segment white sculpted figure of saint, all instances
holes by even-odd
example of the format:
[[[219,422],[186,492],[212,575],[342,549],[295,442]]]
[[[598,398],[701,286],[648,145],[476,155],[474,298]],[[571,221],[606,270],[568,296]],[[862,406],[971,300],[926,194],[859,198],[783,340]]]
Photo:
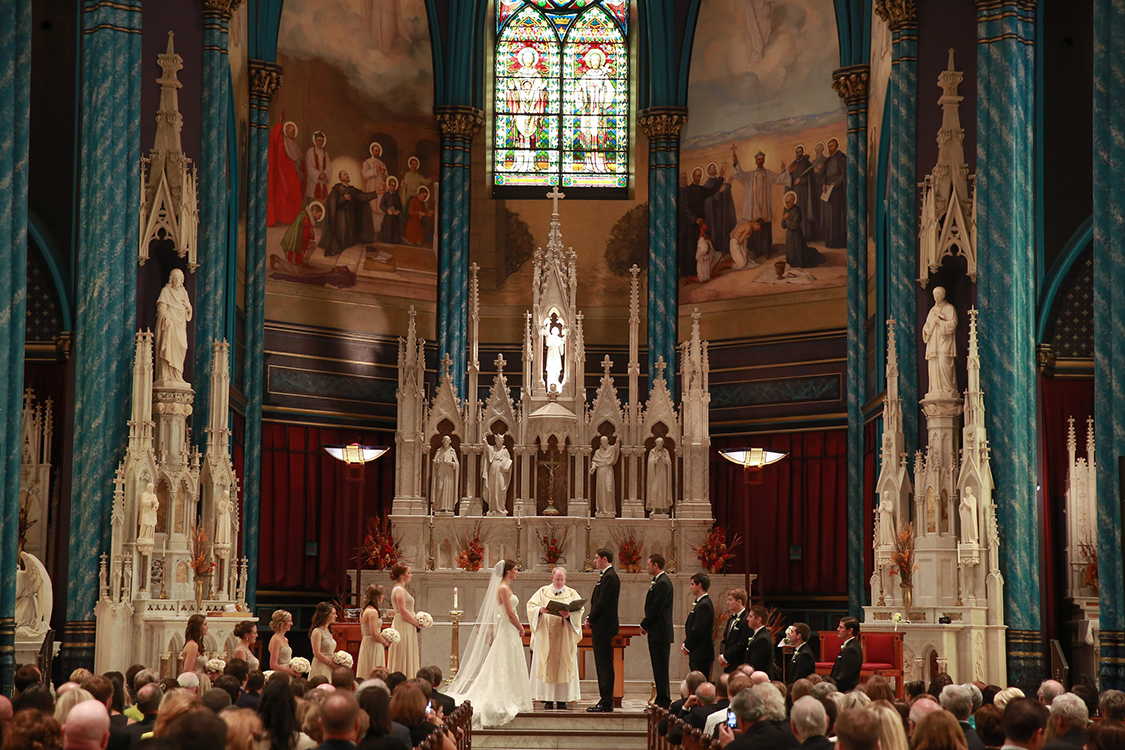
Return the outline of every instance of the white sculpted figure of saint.
[[[482,497],[488,505],[489,512],[506,513],[507,497],[507,492],[512,464],[512,460],[501,434],[497,434],[493,436],[494,445],[485,441],[485,460],[482,465]]]
[[[946,301],[946,290],[939,286],[932,291],[935,303],[929,312],[921,334],[926,345],[926,358],[928,363],[929,387],[926,398],[943,397],[956,398],[959,393],[954,369],[954,360],[956,353],[955,334],[958,320],[956,311],[952,304]]]
[[[879,515],[878,538],[878,543],[879,547],[893,546],[895,542],[895,531],[894,508],[890,491],[883,491],[878,510]]]
[[[168,282],[162,289],[157,302],[156,351],[156,366],[155,379],[158,384],[184,385],[183,370],[187,349],[187,323],[192,319],[193,309],[184,285],[184,275],[181,269],[172,269]]]
[[[450,435],[444,435],[432,461],[432,500],[434,512],[439,513],[452,513],[455,508],[458,485],[459,467],[459,460],[456,450],[452,447]]]
[[[145,490],[140,497],[139,524],[137,543],[149,545],[153,544],[159,509],[159,500],[154,490],[153,482],[148,482]]]
[[[555,391],[560,391],[564,376],[563,357],[566,333],[561,323],[552,323],[549,319],[545,325],[546,366],[545,371],[545,384],[548,391],[554,386]]]
[[[657,437],[649,454],[647,465],[647,481],[646,504],[648,510],[660,513],[667,513],[672,504],[671,488],[672,484],[672,471],[671,458],[668,450],[664,446],[664,441],[662,437]]]
[[[230,523],[232,508],[232,501],[229,489],[223,491],[218,500],[216,508],[216,518],[215,545],[229,545],[231,541],[231,532]]]
[[[971,487],[966,487],[961,496],[959,507],[959,514],[961,526],[961,544],[974,545],[978,543],[979,539],[977,517],[977,508],[978,502]]]
[[[616,442],[611,444],[608,437],[603,435],[600,439],[600,446],[593,455],[591,462],[590,474],[595,476],[596,516],[601,517],[614,517],[616,508],[615,493],[614,467],[617,462],[620,452],[620,443]]]

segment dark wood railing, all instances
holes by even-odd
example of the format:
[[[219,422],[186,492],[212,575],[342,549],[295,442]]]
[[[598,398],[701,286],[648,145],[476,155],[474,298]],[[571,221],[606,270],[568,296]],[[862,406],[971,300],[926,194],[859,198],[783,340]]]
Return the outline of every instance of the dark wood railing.
[[[653,707],[648,710],[649,718],[647,731],[648,741],[648,750],[719,750],[718,742],[714,741],[711,737],[705,736],[700,729],[686,725],[680,718],[659,707]],[[683,742],[679,745],[669,742],[668,738],[675,727],[681,727]],[[659,730],[660,724],[666,720],[666,732],[662,734]]]
[[[470,701],[465,701],[456,708],[444,721],[444,731],[431,732],[421,744],[417,746],[418,750],[440,750],[443,746],[443,738],[448,735],[455,744],[458,750],[472,750],[472,707]]]

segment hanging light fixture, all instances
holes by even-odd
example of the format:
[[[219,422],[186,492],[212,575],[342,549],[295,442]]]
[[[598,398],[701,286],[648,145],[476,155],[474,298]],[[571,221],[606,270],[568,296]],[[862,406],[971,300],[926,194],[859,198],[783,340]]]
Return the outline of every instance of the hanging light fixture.
[[[325,451],[335,458],[350,465],[363,464],[376,460],[390,450],[387,446],[367,446],[354,443],[346,445],[323,445]]]
[[[762,469],[785,458],[789,453],[774,451],[762,448],[742,448],[719,450],[719,454],[725,459],[735,464],[743,467],[746,484],[762,484]]]

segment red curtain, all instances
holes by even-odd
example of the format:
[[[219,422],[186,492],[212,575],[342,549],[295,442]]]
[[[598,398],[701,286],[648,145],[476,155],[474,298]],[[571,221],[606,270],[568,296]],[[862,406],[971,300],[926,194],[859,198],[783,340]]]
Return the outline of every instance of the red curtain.
[[[744,538],[731,567],[734,572],[745,572],[747,565],[758,575],[754,595],[803,594],[841,595],[847,593],[846,471],[847,463],[846,429],[712,438],[711,475],[712,504],[717,522],[727,528],[728,538],[736,533]],[[785,459],[764,469],[761,485],[746,485],[743,469],[717,455],[721,448],[763,447],[789,453]],[[800,559],[791,559],[791,547],[800,547]],[[695,564],[689,549],[684,556]]]
[[[360,533],[359,518],[366,519],[389,512],[394,492],[394,432],[265,422],[263,426],[261,515],[260,519],[259,588],[320,589],[333,594],[350,586],[344,570],[353,566]],[[393,447],[381,458],[365,466],[363,483],[347,480],[347,467],[324,451],[324,445],[355,443]],[[362,486],[362,514],[357,506]]]

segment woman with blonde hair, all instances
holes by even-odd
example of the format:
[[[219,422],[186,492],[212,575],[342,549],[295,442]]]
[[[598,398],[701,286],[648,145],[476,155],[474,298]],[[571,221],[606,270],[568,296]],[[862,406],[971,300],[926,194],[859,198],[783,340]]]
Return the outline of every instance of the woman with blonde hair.
[[[263,750],[267,745],[264,740],[263,724],[256,712],[250,709],[242,708],[236,708],[224,711],[219,715],[227,725],[227,732],[225,750]]]
[[[1016,687],[1009,687],[997,692],[993,700],[993,704],[1002,711],[1005,709],[1008,703],[1016,698],[1021,698],[1026,697],[1022,690]]]
[[[360,617],[362,638],[356,668],[356,675],[361,680],[368,679],[375,668],[386,666],[386,647],[391,644],[381,635],[382,621],[379,606],[385,596],[384,586],[372,584],[367,587]]]
[[[880,718],[880,750],[911,750],[903,725],[901,715],[890,701],[883,699],[879,699],[869,704],[865,710],[872,711]]]
[[[292,650],[286,635],[293,625],[292,614],[282,608],[274,612],[270,623],[270,627],[274,634],[271,638],[269,644],[270,657],[269,662],[271,670],[289,675],[293,677],[301,676],[289,666],[292,656]]]
[[[959,723],[952,713],[940,709],[931,712],[917,725],[912,737],[913,750],[968,750],[964,732]]]
[[[61,725],[65,725],[69,713],[74,706],[86,700],[93,700],[94,696],[86,690],[81,688],[72,688],[59,697],[55,705],[54,717]]]

